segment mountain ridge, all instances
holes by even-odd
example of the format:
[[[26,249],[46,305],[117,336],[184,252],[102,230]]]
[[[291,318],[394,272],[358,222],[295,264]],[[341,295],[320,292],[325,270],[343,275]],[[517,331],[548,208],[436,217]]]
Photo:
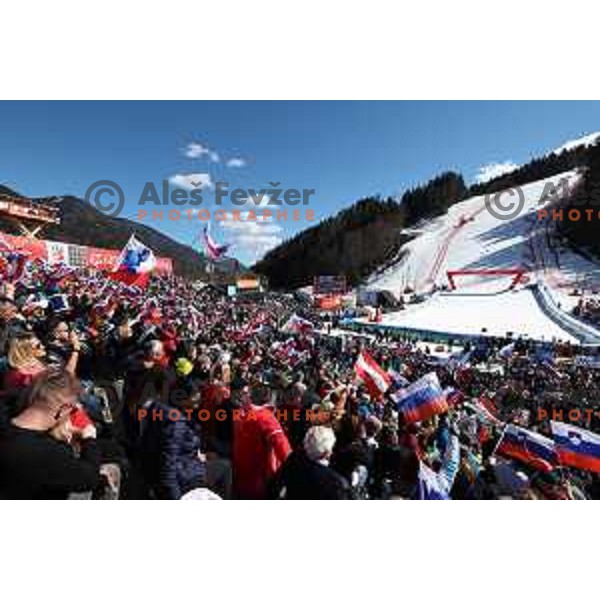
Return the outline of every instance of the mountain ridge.
[[[30,198],[35,202],[54,203],[58,208],[61,221],[58,225],[51,224],[43,229],[43,238],[62,242],[102,248],[121,249],[133,233],[159,256],[172,258],[175,274],[190,278],[206,278],[206,257],[194,249],[145,224],[137,223],[132,220],[105,215],[78,197],[68,195],[60,197],[60,202],[56,202],[56,197],[44,197]],[[236,272],[246,270],[235,258],[216,266],[220,272]],[[14,225],[8,220],[0,216],[0,229],[5,232],[19,234]],[[4,185],[0,185],[0,193],[23,198],[22,194]]]

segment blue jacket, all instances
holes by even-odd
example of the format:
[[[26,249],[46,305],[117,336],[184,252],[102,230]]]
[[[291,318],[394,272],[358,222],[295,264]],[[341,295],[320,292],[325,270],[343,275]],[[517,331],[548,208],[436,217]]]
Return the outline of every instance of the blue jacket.
[[[200,443],[199,433],[195,431],[183,413],[177,421],[168,417],[171,407],[152,401],[147,408],[147,415],[140,424],[139,452],[145,481],[158,499],[178,499],[192,489],[206,486],[205,464],[199,459]],[[152,419],[152,412],[162,410],[162,419]]]

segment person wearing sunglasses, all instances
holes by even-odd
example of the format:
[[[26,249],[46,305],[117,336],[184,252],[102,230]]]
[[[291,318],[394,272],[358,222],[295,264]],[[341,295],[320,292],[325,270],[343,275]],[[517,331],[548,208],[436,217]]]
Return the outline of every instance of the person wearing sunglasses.
[[[96,443],[96,430],[89,420],[77,419],[79,386],[77,379],[68,371],[51,368],[36,376],[29,389],[26,408],[0,430],[0,498],[13,499],[67,499],[70,494],[92,492],[101,488],[105,481],[100,471],[100,452]]]
[[[46,369],[45,359],[46,351],[44,346],[34,333],[27,332],[17,335],[10,340],[7,357],[7,363],[9,368],[4,378],[3,389],[22,389],[28,387],[32,382],[35,377]]]
[[[58,317],[51,321],[49,329],[49,336],[47,341],[48,359],[49,363],[62,367],[67,371],[75,375],[77,371],[81,346],[79,336],[75,330],[69,327],[68,323],[63,319]]]
[[[25,390],[32,382],[34,378],[45,370],[45,348],[35,334],[28,332],[22,332],[11,338],[6,359],[5,369],[0,378],[2,382],[0,394],[0,422],[4,422],[15,415],[22,403]]]

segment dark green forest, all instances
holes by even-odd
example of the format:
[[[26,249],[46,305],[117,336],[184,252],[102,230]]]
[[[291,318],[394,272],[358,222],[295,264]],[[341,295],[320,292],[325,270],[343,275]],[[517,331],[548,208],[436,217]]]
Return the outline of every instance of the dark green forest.
[[[579,186],[573,190],[571,196],[565,204],[563,220],[557,222],[559,229],[569,240],[573,246],[577,247],[584,252],[600,257],[600,142],[587,151],[587,164],[588,168]],[[580,215],[579,220],[572,220],[567,217],[567,212],[572,209],[576,209]]]

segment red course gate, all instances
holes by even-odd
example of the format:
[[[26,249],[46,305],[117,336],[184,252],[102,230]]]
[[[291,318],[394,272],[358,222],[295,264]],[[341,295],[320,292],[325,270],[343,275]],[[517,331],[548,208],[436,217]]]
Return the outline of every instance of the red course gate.
[[[467,269],[447,271],[447,275],[451,291],[456,289],[455,278],[456,276],[467,275],[492,276],[514,276],[508,290],[512,289],[519,283],[524,281],[526,272],[524,268],[515,268],[511,269]]]

